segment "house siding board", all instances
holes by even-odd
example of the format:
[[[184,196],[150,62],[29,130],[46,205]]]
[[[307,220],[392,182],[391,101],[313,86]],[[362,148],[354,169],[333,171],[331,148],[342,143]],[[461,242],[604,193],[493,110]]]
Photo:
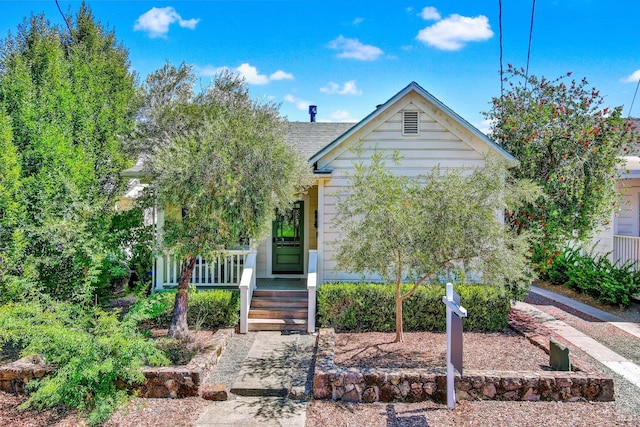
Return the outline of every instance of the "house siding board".
[[[347,190],[350,184],[349,177],[354,172],[353,163],[369,163],[371,155],[377,150],[388,150],[386,166],[395,174],[413,177],[422,176],[434,168],[451,169],[467,168],[471,169],[485,167],[484,152],[476,146],[476,142],[470,132],[466,141],[460,137],[465,135],[465,131],[452,132],[440,124],[441,118],[437,120],[432,115],[432,111],[416,100],[414,95],[407,100],[401,103],[388,114],[381,117],[361,129],[349,139],[335,147],[318,161],[318,168],[332,171],[329,179],[325,184],[324,222],[323,247],[324,258],[323,267],[324,282],[361,280],[362,276],[336,271],[336,245],[341,233],[334,226],[335,217],[337,212],[337,194]],[[420,135],[402,136],[402,112],[405,108],[420,109]],[[361,151],[359,155],[350,150],[351,146],[359,141]],[[397,165],[392,162],[393,151],[397,151],[401,157]],[[372,275],[365,280],[380,281],[380,276]]]

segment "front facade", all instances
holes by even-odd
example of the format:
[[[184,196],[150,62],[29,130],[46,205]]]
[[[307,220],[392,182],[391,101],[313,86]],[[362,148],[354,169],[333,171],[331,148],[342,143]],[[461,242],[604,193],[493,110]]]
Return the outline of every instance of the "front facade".
[[[314,184],[289,211],[276,213],[271,234],[261,242],[254,243],[252,248],[231,250],[226,258],[213,263],[202,259],[197,264],[193,282],[199,286],[233,285],[239,283],[249,253],[255,253],[254,277],[258,279],[307,279],[311,269],[317,283],[361,280],[359,276],[336,270],[335,249],[341,231],[334,227],[338,194],[349,190],[348,175],[353,171],[354,163],[367,162],[375,150],[386,150],[390,157],[394,151],[399,152],[401,159],[398,164],[387,162],[395,173],[413,177],[423,175],[432,168],[483,168],[486,156],[491,153],[514,163],[514,158],[417,84],[411,83],[359,123],[291,123],[287,137],[294,141],[302,152],[307,155],[314,171]],[[178,264],[168,256],[157,258],[154,276],[154,289],[159,290],[177,285]],[[162,227],[162,214],[158,219],[158,225]]]

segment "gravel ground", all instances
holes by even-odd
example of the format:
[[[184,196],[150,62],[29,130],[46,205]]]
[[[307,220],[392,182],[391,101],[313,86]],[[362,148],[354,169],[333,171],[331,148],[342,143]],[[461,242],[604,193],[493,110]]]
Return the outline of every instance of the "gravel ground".
[[[614,378],[617,401],[604,403],[508,402],[485,401],[481,402],[461,401],[452,412],[446,406],[430,402],[412,403],[345,404],[331,401],[310,401],[307,412],[306,427],[335,426],[384,426],[388,427],[405,426],[417,427],[436,426],[589,426],[600,425],[623,426],[640,426],[640,389],[573,346],[569,345],[571,352]],[[210,403],[198,398],[172,400],[168,399],[134,399],[128,408],[118,412],[106,425],[110,427],[167,426],[191,426]],[[626,333],[611,326],[611,330],[602,322],[576,315],[573,311],[546,300],[533,299],[528,301],[543,310],[560,310],[564,308],[569,312],[553,311],[557,317],[621,352],[633,352],[640,347],[640,340],[627,341]],[[17,411],[16,406],[25,399],[0,392],[0,426],[54,426],[59,427],[82,426],[84,422],[72,412],[57,411],[27,412]],[[227,350],[220,360],[220,369],[207,380],[229,386],[233,380],[233,373],[250,347],[252,335],[234,335],[228,344]],[[497,347],[485,342],[477,348],[484,351],[483,356],[497,361],[501,353],[511,358],[514,353],[525,362],[527,358],[521,351],[511,347]],[[465,333],[465,355],[476,351]],[[615,313],[632,321],[636,313],[619,312]],[[548,335],[543,325],[535,324],[534,328],[540,333]],[[433,347],[439,347],[438,343],[428,342]],[[228,357],[232,351],[237,355],[233,358]],[[626,357],[636,360],[627,353]]]
[[[617,353],[625,357],[636,364],[640,365],[640,346],[636,337],[608,323],[572,309],[562,304],[548,299],[539,295],[531,293],[524,301],[562,321],[589,336],[595,339]]]
[[[227,391],[231,389],[235,376],[248,353],[252,345],[255,340],[256,334],[248,333],[246,334],[235,334],[228,342],[223,354],[219,360],[217,366],[205,380],[205,383],[214,384],[224,384]],[[235,395],[229,394],[229,400],[235,399]]]

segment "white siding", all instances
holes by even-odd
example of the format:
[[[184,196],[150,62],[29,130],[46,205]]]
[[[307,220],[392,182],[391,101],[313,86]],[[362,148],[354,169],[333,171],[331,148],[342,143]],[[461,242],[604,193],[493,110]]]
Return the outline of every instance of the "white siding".
[[[626,236],[640,236],[639,217],[639,207],[640,179],[626,179],[621,181],[619,187],[623,197],[623,203],[621,207],[621,211],[614,222],[614,234]]]
[[[324,223],[323,244],[323,282],[360,280],[361,276],[335,271],[335,242],[340,236],[340,232],[333,227],[333,222],[336,212],[336,195],[349,187],[348,174],[353,172],[353,164],[362,162],[366,165],[375,150],[387,149],[389,159],[386,164],[395,174],[415,177],[423,175],[436,166],[442,169],[457,168],[484,168],[484,154],[471,133],[450,121],[419,97],[410,95],[407,99],[401,100],[395,108],[389,110],[387,115],[371,122],[349,141],[327,153],[318,163],[318,168],[331,170],[330,180],[325,183],[325,200],[322,219]],[[402,109],[420,110],[420,135],[402,136]],[[359,140],[361,144],[362,153],[358,155],[348,149]],[[402,158],[397,165],[392,162],[391,155],[396,149]],[[370,277],[366,280],[379,280],[379,277]]]

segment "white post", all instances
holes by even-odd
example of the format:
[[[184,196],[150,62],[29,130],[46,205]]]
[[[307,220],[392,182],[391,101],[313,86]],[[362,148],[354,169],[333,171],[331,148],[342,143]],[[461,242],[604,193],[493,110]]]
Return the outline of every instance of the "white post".
[[[239,285],[241,305],[240,310],[240,333],[244,334],[248,332],[248,317],[252,294],[255,281],[255,275],[256,253],[251,253],[247,256],[245,265]]]
[[[446,308],[447,334],[447,403],[449,409],[455,409],[455,371],[456,367],[462,375],[462,328],[461,317],[467,317],[467,311],[464,307],[460,306],[460,297],[453,289],[453,285],[447,282],[446,289],[446,294],[443,298]]]
[[[308,273],[307,281],[308,301],[308,308],[307,331],[309,333],[315,333],[316,301],[317,279],[317,250],[309,250]]]

